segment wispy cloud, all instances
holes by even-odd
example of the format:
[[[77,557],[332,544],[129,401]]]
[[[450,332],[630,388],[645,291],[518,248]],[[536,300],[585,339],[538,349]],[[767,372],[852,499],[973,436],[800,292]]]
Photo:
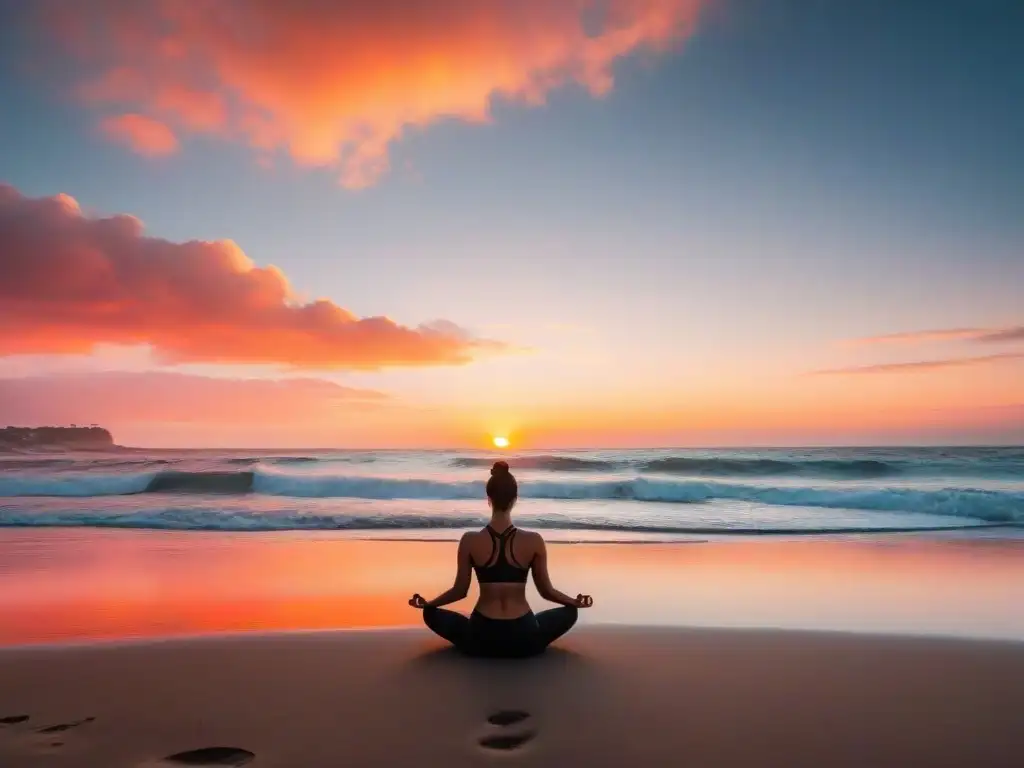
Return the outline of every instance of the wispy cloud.
[[[162,361],[273,364],[310,368],[374,369],[389,366],[463,365],[482,353],[507,350],[504,344],[476,338],[452,322],[440,320],[415,327],[403,326],[384,316],[361,318],[325,298],[302,304],[281,271],[272,266],[258,267],[231,241],[180,243],[144,236],[142,222],[128,215],[92,219],[84,215],[75,200],[67,195],[36,199],[24,197],[14,188],[0,185],[0,355],[31,354],[89,354],[98,344],[149,345]]]
[[[935,360],[915,361],[845,367],[815,371],[807,375],[815,376],[835,376],[896,373],[921,372],[990,364],[1000,362],[1024,359],[1024,353],[1003,353],[979,356],[939,359]]]
[[[851,345],[912,344],[951,341],[962,341],[984,343],[995,343],[1024,341],[1024,326],[1013,326],[1001,328],[961,328],[926,330],[895,333],[849,340],[847,343]]]
[[[167,0],[153,2],[39,0],[53,12],[45,17],[48,28],[74,57],[82,96],[104,110],[128,111],[154,118],[175,132],[192,131],[243,141],[261,153],[283,150],[300,164],[335,167],[343,184],[356,189],[373,183],[389,168],[389,147],[407,129],[451,117],[480,122],[489,120],[495,97],[538,106],[555,89],[574,82],[598,97],[612,90],[614,63],[636,52],[665,52],[690,36],[708,0],[603,0],[597,3],[572,0],[351,0],[331,3],[320,0]]]
[[[980,342],[992,343],[1015,342],[1019,342],[1024,341],[1024,326],[1016,326],[987,332],[975,339]]]
[[[378,391],[345,387],[326,380],[312,379],[227,379],[163,372],[95,372],[18,378],[0,378],[0,423],[31,425],[36,424],[92,423],[119,424],[139,422],[188,424],[265,423],[282,424],[335,422],[344,410],[385,406],[388,402],[388,396]]]

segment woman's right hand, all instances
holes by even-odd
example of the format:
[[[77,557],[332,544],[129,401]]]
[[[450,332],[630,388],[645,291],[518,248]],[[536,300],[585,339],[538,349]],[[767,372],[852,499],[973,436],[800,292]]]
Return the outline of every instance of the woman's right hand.
[[[592,607],[593,603],[593,599],[590,595],[578,594],[575,599],[575,607],[580,608],[587,608]]]

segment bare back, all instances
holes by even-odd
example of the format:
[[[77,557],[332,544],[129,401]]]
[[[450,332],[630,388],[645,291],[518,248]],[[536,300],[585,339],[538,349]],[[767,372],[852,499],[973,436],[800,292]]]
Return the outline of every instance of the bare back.
[[[503,555],[505,562],[519,569],[528,570],[536,567],[539,555],[543,550],[544,545],[542,537],[536,533],[517,529],[512,536],[500,541],[486,529],[467,534],[463,540],[469,555],[470,563],[473,567],[493,567]],[[526,588],[525,581],[480,582],[480,593],[475,609],[485,616],[497,619],[509,619],[521,617],[531,610],[526,598]]]

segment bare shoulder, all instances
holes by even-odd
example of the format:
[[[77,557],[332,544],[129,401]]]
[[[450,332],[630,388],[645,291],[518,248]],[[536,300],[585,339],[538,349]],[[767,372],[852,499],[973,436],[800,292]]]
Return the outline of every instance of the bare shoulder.
[[[461,542],[468,545],[477,543],[484,540],[490,541],[490,538],[484,530],[471,530],[463,533],[461,538]]]
[[[517,543],[521,543],[527,545],[533,550],[539,550],[544,544],[544,540],[542,536],[539,532],[520,529],[517,529],[516,539]]]
[[[481,531],[467,531],[462,534],[459,545],[459,549],[460,557],[467,555],[471,563],[481,560],[486,557],[487,552],[486,547],[481,540]]]

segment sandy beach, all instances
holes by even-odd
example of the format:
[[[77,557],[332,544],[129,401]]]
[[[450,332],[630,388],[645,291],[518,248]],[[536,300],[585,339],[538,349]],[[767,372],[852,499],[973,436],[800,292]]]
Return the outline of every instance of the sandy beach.
[[[1024,745],[1019,716],[1024,709],[1024,647],[1017,644],[793,632],[591,627],[576,633],[544,657],[524,662],[492,662],[459,658],[419,630],[311,633],[93,645],[61,649],[10,650],[0,653],[0,716],[11,722],[0,729],[0,763],[6,767],[46,766],[127,768],[163,764],[174,754],[184,764],[244,764],[263,766],[416,765],[635,766],[1020,766]]]
[[[600,602],[544,657],[516,663],[461,659],[416,623],[420,616],[403,602],[414,589],[443,588],[451,576],[452,542],[364,541],[335,536],[194,534],[121,531],[4,531],[5,559],[0,578],[0,766],[127,767],[181,764],[278,766],[423,765],[623,766],[1020,766],[1024,747],[1024,657],[1020,542],[944,539],[695,542],[675,545],[554,545],[559,581],[591,587]]]

